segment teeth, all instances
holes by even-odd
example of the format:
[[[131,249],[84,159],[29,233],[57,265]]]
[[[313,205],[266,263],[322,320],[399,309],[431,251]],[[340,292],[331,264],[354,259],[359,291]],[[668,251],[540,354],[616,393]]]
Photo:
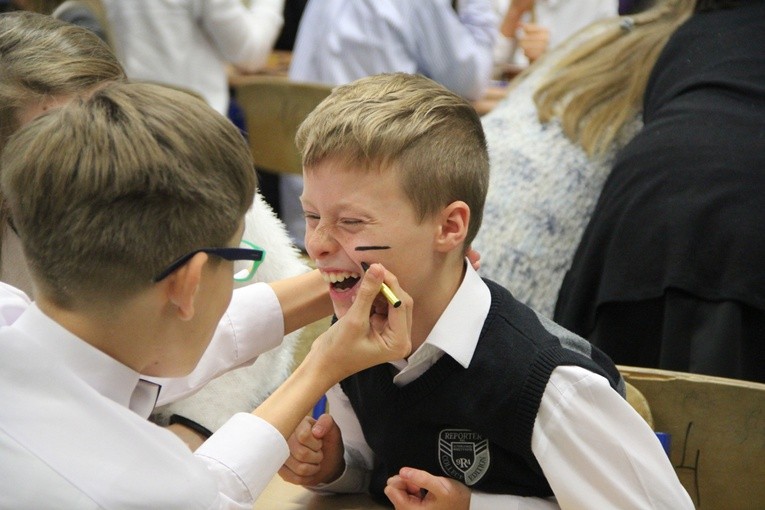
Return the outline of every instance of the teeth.
[[[321,272],[323,279],[326,283],[334,283],[341,282],[348,278],[360,278],[360,274],[352,272],[339,272],[327,273]]]

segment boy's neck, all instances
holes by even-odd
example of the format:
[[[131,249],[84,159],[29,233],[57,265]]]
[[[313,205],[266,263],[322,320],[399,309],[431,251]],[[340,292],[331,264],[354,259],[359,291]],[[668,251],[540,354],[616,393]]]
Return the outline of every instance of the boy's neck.
[[[427,297],[420,296],[419,302],[415,299],[412,326],[412,353],[416,351],[425,341],[461,285],[465,275],[466,268],[464,258],[460,257],[458,261],[445,261],[443,267],[435,272],[441,276],[433,280],[427,291]]]
[[[81,340],[137,372],[143,373],[154,357],[153,340],[157,335],[150,335],[147,324],[152,320],[137,321],[128,317],[135,317],[137,303],[129,302],[114,308],[122,311],[114,311],[110,314],[104,311],[72,309],[62,308],[38,293],[36,303],[42,312]]]

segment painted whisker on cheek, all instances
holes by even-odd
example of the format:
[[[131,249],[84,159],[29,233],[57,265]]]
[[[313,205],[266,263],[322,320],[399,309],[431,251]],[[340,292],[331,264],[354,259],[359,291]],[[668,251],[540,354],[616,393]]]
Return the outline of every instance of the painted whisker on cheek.
[[[392,248],[389,246],[357,246],[356,248],[355,246],[355,251],[365,251],[380,250],[384,250]]]

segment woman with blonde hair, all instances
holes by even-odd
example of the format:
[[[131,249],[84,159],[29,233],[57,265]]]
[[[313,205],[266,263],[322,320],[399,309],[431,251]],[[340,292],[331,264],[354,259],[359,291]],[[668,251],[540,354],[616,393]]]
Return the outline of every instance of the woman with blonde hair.
[[[672,35],[653,67],[644,97],[643,128],[618,154],[560,290],[554,317],[560,324],[584,336],[609,354],[616,363],[765,382],[765,238],[762,233],[765,219],[765,0],[699,0],[696,13]]]
[[[560,286],[613,162],[616,151],[625,145],[641,127],[640,115],[643,95],[650,70],[667,40],[692,12],[695,0],[666,0],[645,11],[628,17],[615,17],[592,24],[546,55],[516,78],[506,99],[483,119],[491,161],[490,185],[484,212],[483,225],[473,245],[481,254],[481,274],[511,289],[516,297],[547,317],[552,317]]]

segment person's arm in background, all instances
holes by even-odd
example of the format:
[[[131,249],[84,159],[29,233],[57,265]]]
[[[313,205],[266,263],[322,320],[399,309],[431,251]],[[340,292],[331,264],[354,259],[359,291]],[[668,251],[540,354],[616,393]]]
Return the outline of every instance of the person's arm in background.
[[[411,50],[416,53],[422,73],[469,100],[479,99],[484,93],[490,82],[493,68],[493,47],[497,34],[498,20],[492,8],[490,0],[458,0],[456,13],[447,0],[435,2],[423,2],[416,9],[417,16],[416,25],[410,28],[415,31],[416,47]]]
[[[202,26],[213,42],[225,61],[229,62],[243,72],[255,72],[265,66],[283,25],[283,10],[285,0],[252,0],[248,8],[241,0],[205,0],[198,3],[200,8],[199,19]]]
[[[549,27],[536,23],[533,16],[531,22],[522,22],[523,15],[529,12],[533,14],[534,4],[534,0],[513,0],[510,4],[502,21],[500,27],[500,31],[503,36],[510,39],[515,39],[518,45],[530,63],[533,62],[546,52],[550,44],[550,32]]]
[[[504,17],[500,26],[500,33],[506,37],[510,38],[514,37],[521,21],[522,16],[533,9],[534,5],[534,0],[512,0]]]

